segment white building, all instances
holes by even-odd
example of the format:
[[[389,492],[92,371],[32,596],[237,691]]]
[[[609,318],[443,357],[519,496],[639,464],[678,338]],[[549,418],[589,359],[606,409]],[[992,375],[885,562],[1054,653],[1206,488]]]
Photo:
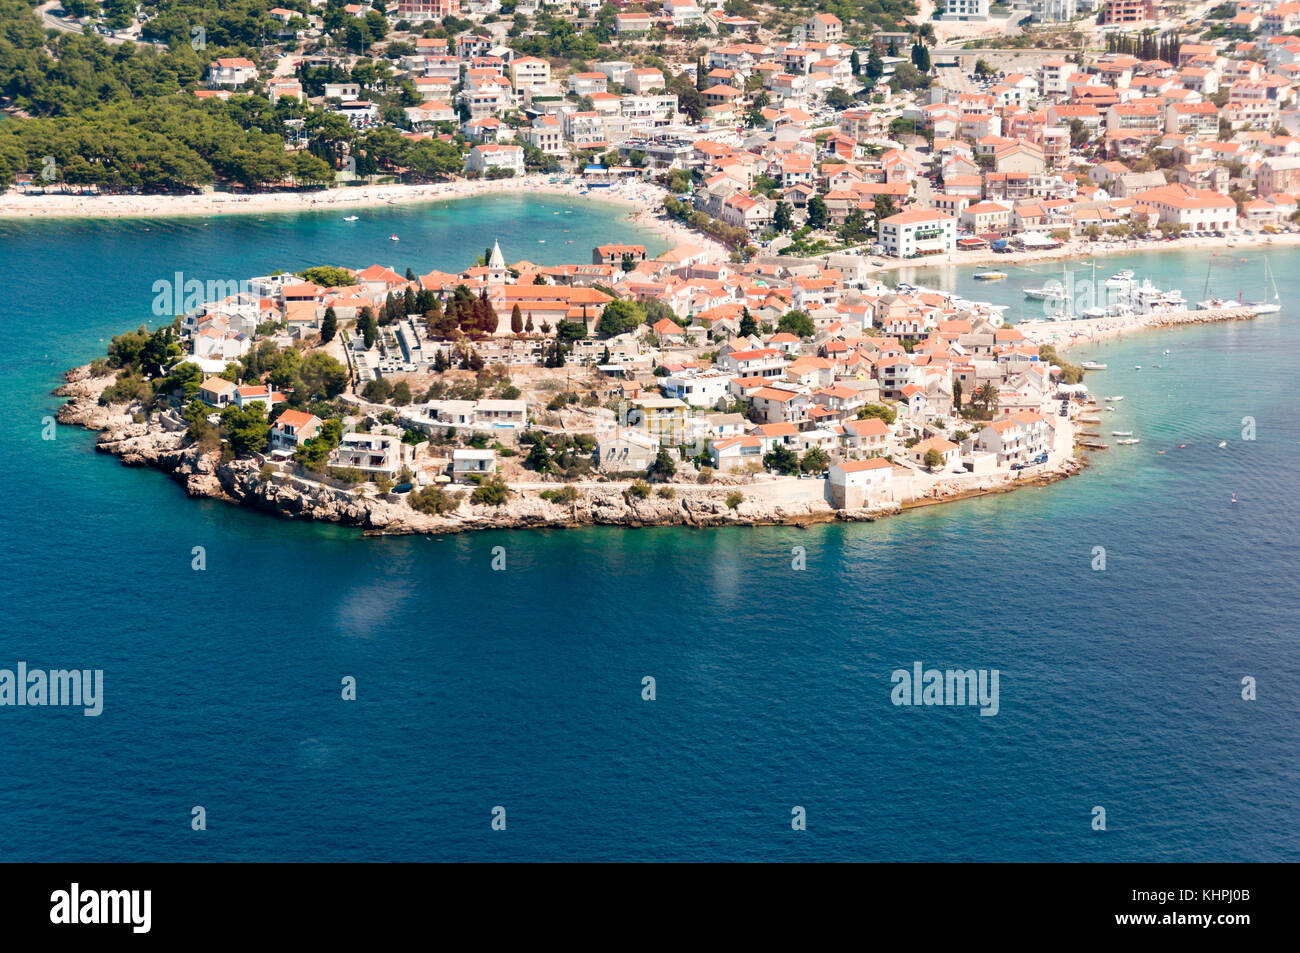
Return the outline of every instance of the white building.
[[[1067,22],[1075,18],[1078,8],[1076,0],[1032,0],[1031,11],[1038,22]]]
[[[689,373],[671,374],[660,378],[660,386],[666,396],[678,398],[695,407],[717,407],[720,401],[729,400],[729,386],[733,377],[729,374],[713,372],[706,372],[701,374]]]
[[[486,174],[489,170],[497,168],[509,170],[515,175],[520,176],[524,175],[524,151],[520,146],[489,143],[477,145],[471,150],[466,162],[467,170]]]
[[[480,476],[487,476],[496,472],[496,451],[492,449],[459,448],[452,451],[452,473],[453,479],[464,480],[471,475]]]
[[[881,457],[865,460],[841,461],[834,464],[829,470],[828,489],[831,504],[837,508],[854,509],[893,501],[893,464]]]
[[[919,255],[948,254],[955,250],[956,236],[956,220],[945,213],[930,209],[912,209],[881,220],[879,231],[879,241],[887,255],[899,258],[908,258]]]
[[[233,58],[218,58],[209,65],[209,82],[214,85],[229,86],[240,86],[257,78],[256,64],[245,58]]]
[[[332,454],[331,465],[341,467],[360,470],[368,474],[394,477],[402,466],[403,445],[398,437],[386,434],[346,433]]]
[[[947,20],[978,21],[987,20],[989,15],[989,0],[946,0],[945,9],[942,19]]]
[[[511,65],[511,74],[515,90],[530,89],[547,85],[551,78],[550,63],[538,57],[526,56],[515,59]]]

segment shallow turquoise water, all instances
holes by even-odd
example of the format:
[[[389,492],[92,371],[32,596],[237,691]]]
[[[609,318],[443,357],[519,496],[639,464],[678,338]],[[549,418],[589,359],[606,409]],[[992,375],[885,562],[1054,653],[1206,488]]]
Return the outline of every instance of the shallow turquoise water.
[[[507,259],[565,260],[536,230],[570,228],[583,261],[594,244],[636,234],[601,215],[523,199],[447,211],[378,210],[353,229],[329,216],[190,222],[0,225],[0,275],[21,292],[0,297],[0,399],[11,451],[0,458],[5,483],[1,665],[104,668],[106,708],[98,719],[61,709],[0,708],[6,768],[0,779],[0,811],[8,859],[650,859],[1299,860],[1297,603],[1297,311],[1247,322],[1145,334],[1078,353],[1109,362],[1093,389],[1127,396],[1104,428],[1136,430],[1143,444],[1102,453],[1081,476],[1049,487],[926,510],[874,524],[706,531],[601,529],[379,540],[187,498],[170,479],[93,453],[91,436],[61,427],[54,442],[39,439],[59,375],[146,313],[153,279],[178,270],[223,278],[323,262],[450,268],[500,236]],[[970,708],[899,708],[890,704],[890,673],[921,659],[927,666],[1000,669],[1000,714],[986,719]],[[1108,260],[1195,295],[1205,274],[1203,255]],[[1299,255],[1273,256],[1287,303],[1300,294]],[[358,678],[358,701],[339,700],[342,676]],[[808,809],[808,831],[790,831],[792,806]],[[190,831],[192,806],[207,808],[208,831]],[[490,830],[493,806],[508,808],[508,831]],[[1256,677],[1259,700],[1242,702],[1239,681]],[[1108,831],[1090,830],[1092,807],[1107,808]],[[189,569],[194,545],[207,547],[207,571]],[[493,546],[506,547],[508,570],[490,571]],[[642,676],[657,678],[657,701],[640,699]],[[1241,440],[1241,417],[1254,416],[1258,440]],[[807,571],[791,570],[792,547],[807,549]],[[1097,545],[1107,548],[1107,571],[1089,568]],[[981,295],[1015,297],[1015,288],[978,287]]]

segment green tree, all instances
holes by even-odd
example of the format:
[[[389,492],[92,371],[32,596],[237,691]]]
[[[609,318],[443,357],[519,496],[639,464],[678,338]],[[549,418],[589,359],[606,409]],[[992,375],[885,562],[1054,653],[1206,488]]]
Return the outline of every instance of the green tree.
[[[340,394],[347,385],[348,377],[347,369],[335,358],[321,351],[314,351],[303,360],[299,369],[299,379],[294,385],[296,394],[299,390],[308,399],[332,399]]]
[[[873,46],[868,57],[865,71],[867,78],[874,83],[880,79],[884,72],[883,60]]]
[[[779,201],[775,207],[773,219],[773,228],[779,233],[789,232],[793,226],[793,218],[791,206],[786,201]]]
[[[758,334],[759,330],[758,322],[752,316],[747,307],[742,306],[742,311],[738,329],[741,336],[748,337]]]
[[[357,327],[363,337],[364,344],[367,350],[373,348],[378,338],[378,323],[373,310],[370,306],[363,306],[357,320]]]
[[[826,471],[830,464],[830,459],[827,453],[819,447],[810,447],[799,464],[804,473],[821,473]]]
[[[776,444],[771,451],[764,455],[763,462],[764,467],[782,474],[794,474],[798,472],[800,467],[800,462],[795,452],[782,444]]]
[[[920,42],[913,44],[911,52],[911,60],[917,71],[923,74],[928,73],[931,68],[931,60],[927,49],[924,44]]]
[[[813,229],[819,229],[824,228],[828,221],[828,208],[821,194],[815,194],[807,201],[807,211],[806,224]]]
[[[523,465],[529,469],[542,474],[555,472],[556,466],[553,458],[542,439],[533,443]]]
[[[606,305],[599,320],[598,333],[601,338],[608,338],[631,331],[643,324],[646,317],[645,309],[638,303],[629,299],[618,299]]]
[[[321,328],[320,335],[322,343],[329,343],[336,336],[338,328],[337,316],[333,307],[328,307],[325,312]]]
[[[470,503],[477,505],[503,506],[508,500],[512,492],[502,478],[497,476],[485,480],[473,490],[470,496]]]
[[[262,403],[258,402],[242,408],[232,406],[225,409],[220,418],[230,447],[237,458],[241,458],[264,452],[267,448],[270,428]]]
[[[858,419],[878,418],[884,421],[888,425],[892,425],[896,418],[896,412],[891,408],[885,405],[879,404],[868,404],[859,408],[856,415]]]
[[[801,338],[810,338],[816,333],[815,326],[811,318],[804,311],[792,310],[781,317],[777,326],[777,333],[789,333]]]
[[[676,464],[667,448],[661,446],[654,460],[648,469],[647,474],[651,479],[668,480],[676,474]]]

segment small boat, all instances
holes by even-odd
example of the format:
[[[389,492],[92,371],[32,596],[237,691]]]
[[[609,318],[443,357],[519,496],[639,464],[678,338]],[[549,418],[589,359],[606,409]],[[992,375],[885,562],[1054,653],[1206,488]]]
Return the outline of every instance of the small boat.
[[[1237,501],[1236,495],[1234,492],[1231,497],[1231,503],[1235,504]]]
[[[354,222],[359,220],[359,216],[355,215],[346,216],[343,220],[346,222]]]
[[[1140,439],[1136,438],[1127,438],[1115,441],[1119,445],[1135,445],[1140,443]]]
[[[976,273],[973,277],[975,280],[984,281],[1002,280],[1008,277],[1007,273],[996,271],[984,271]]]
[[[1094,361],[1085,361],[1080,364],[1081,368],[1085,370],[1107,370],[1107,364]]]
[[[1222,441],[1217,445],[1219,449],[1220,448],[1224,448],[1228,445],[1226,441]]]
[[[1268,284],[1272,283],[1272,300],[1265,299],[1260,301],[1250,301],[1245,303],[1256,315],[1276,313],[1281,310],[1280,299],[1275,281],[1272,274],[1268,259],[1265,258],[1265,292],[1267,296]]]
[[[1115,402],[1122,401],[1125,397],[1122,395],[1105,396],[1104,400],[1108,402]]]
[[[1112,431],[1112,436],[1125,437],[1132,437],[1132,431]]]
[[[389,236],[389,241],[396,242],[400,241],[399,237],[394,233]]]

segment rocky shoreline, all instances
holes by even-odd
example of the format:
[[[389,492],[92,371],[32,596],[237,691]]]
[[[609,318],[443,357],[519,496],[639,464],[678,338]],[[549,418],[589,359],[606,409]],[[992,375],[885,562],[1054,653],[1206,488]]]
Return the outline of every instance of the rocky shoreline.
[[[722,484],[712,491],[693,486],[669,499],[653,494],[641,500],[618,486],[583,490],[572,504],[543,500],[534,492],[517,492],[502,506],[473,505],[466,495],[455,514],[433,515],[417,512],[398,496],[359,495],[280,472],[265,480],[257,463],[250,460],[221,461],[218,451],[204,451],[189,441],[182,422],[172,414],[152,414],[142,422],[121,406],[101,406],[98,399],[114,378],[93,378],[86,365],[66,373],[66,382],[53,393],[70,399],[57,411],[57,422],[98,432],[96,450],[116,456],[124,466],[151,466],[171,475],[191,497],[215,499],[255,508],[287,518],[331,522],[375,535],[446,534],[479,530],[565,528],[591,526],[651,527],[802,526],[841,521],[871,521],[921,506],[1005,492],[1028,486],[1043,486],[1082,470],[1082,461],[1069,460],[1060,470],[1031,479],[996,483],[872,509],[838,510],[823,501],[778,502],[749,496],[734,508],[727,506],[726,495],[746,487]]]

